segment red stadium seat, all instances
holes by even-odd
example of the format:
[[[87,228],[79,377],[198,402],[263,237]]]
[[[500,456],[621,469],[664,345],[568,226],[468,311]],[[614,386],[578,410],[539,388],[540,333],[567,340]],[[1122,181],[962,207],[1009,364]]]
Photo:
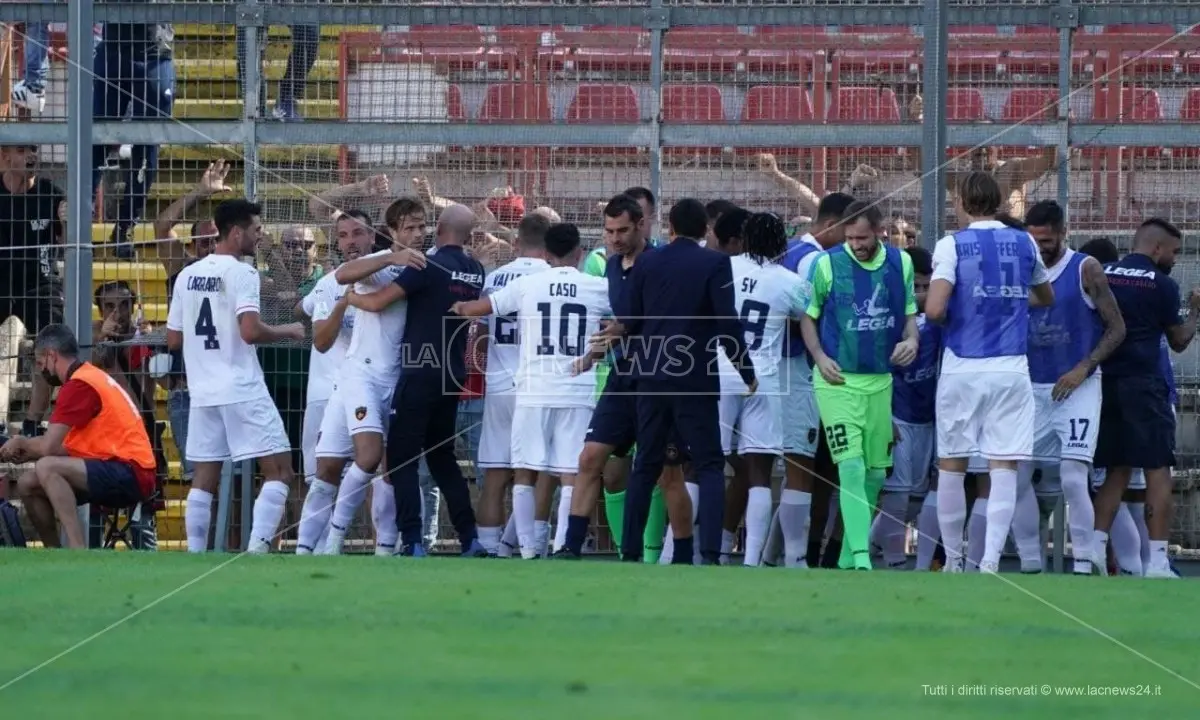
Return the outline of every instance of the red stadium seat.
[[[605,124],[636,123],[639,119],[638,98],[632,86],[624,84],[610,84],[582,83],[578,88],[567,109],[565,120],[567,124],[605,123]],[[638,154],[638,148],[627,147],[615,148],[570,147],[561,149],[565,152],[576,155],[623,155]]]
[[[1169,25],[1153,25],[1120,24],[1104,26],[1103,31],[1104,34],[1145,35],[1162,36],[1171,36],[1176,34],[1175,26]]]
[[[898,102],[894,92],[889,88],[853,87],[839,87],[834,97],[830,115],[831,120],[846,122],[867,123],[899,124],[901,120]]]
[[[1182,103],[1180,111],[1180,122],[1191,123],[1200,123],[1200,88],[1193,88],[1188,90]],[[1176,149],[1175,152],[1182,150],[1183,156],[1189,158],[1195,158],[1200,157],[1200,146],[1193,145],[1180,149]]]
[[[531,86],[523,83],[502,83],[488,86],[479,118],[480,122],[530,122],[549,121],[551,116],[549,100],[546,85]]]
[[[447,98],[446,98],[448,117],[449,121],[465,121],[466,119],[461,88],[457,85],[452,84],[447,87]]]
[[[946,107],[946,117],[948,122],[976,122],[986,120],[983,94],[978,88],[949,88],[947,92]]]
[[[661,115],[664,123],[673,123],[721,124],[725,122],[723,102],[719,88],[715,85],[665,84],[662,90]],[[681,155],[714,154],[721,150],[718,148],[670,148],[665,151],[664,155]]]
[[[453,69],[467,69],[485,61],[485,39],[480,29],[476,26],[413,26],[404,31],[393,34],[403,40],[405,46],[399,51],[409,62],[436,63],[445,63]]]
[[[810,123],[816,120],[811,96],[807,87],[794,85],[768,85],[751,87],[745,97],[741,115],[741,122],[749,124],[791,124]],[[779,155],[801,155],[805,150],[798,148],[763,148],[739,148],[737,154],[756,154],[762,152],[769,152]]]
[[[972,25],[968,26],[948,26],[948,34],[953,35],[995,35],[999,32],[997,26],[985,26]]]
[[[744,55],[744,49],[737,47],[738,42],[743,36],[736,27],[707,27],[705,28],[687,28],[668,31],[664,36],[664,67],[669,71],[698,72],[722,72],[731,71],[736,68],[739,58]]]
[[[1110,114],[1108,107],[1109,94],[1107,88],[1098,88],[1095,95],[1095,104],[1093,108],[1093,120],[1100,122],[1131,123],[1150,123],[1161,122],[1164,116],[1158,92],[1152,88],[1138,87],[1123,87],[1121,91],[1119,112],[1115,117]],[[1157,157],[1163,155],[1163,147],[1142,147],[1126,147],[1123,154],[1137,158]],[[1103,152],[1103,148],[1084,148],[1085,156]]]
[[[648,72],[650,67],[649,33],[640,28],[629,27],[593,26],[586,29],[589,34],[594,33],[596,40],[594,44],[580,44],[569,57],[569,61],[580,71],[608,72]],[[611,43],[611,47],[604,44]]]
[[[1018,88],[1011,91],[1003,106],[1001,120],[1007,124],[1022,122],[1045,123],[1057,121],[1057,113],[1058,91],[1050,88]]]

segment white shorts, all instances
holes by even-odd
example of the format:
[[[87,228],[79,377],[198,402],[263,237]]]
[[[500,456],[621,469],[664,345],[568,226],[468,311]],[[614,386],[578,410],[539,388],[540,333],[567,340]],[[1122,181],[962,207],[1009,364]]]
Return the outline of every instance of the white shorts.
[[[1033,486],[1035,493],[1038,497],[1054,497],[1062,494],[1060,466],[1058,462],[1037,462],[1034,470],[1040,470],[1040,475]]]
[[[977,453],[987,459],[1016,461],[1032,459],[1034,434],[1034,403],[1032,387],[1028,374],[1011,372],[946,373],[939,378],[936,401],[938,453],[945,458],[968,458]]]
[[[514,440],[514,413],[517,394],[512,392],[489,393],[485,395],[481,431],[478,450],[478,466],[484,469],[491,468],[507,469],[512,467],[512,451]]]
[[[348,459],[354,457],[353,435],[369,432],[386,436],[395,387],[352,376],[336,381],[322,420],[315,449],[315,458],[330,457]]]
[[[779,375],[760,377],[758,390],[750,397],[740,393],[722,394],[719,399],[719,421],[723,454],[727,456],[736,450],[739,454],[758,454],[779,455],[783,453],[782,400],[779,385]]]
[[[513,427],[517,430],[512,433],[512,466],[516,468],[571,475],[578,473],[578,463],[592,415],[592,408],[586,407],[556,408],[516,406],[513,416]]]
[[[967,474],[988,474],[990,470],[988,462],[986,459],[979,455],[972,455],[968,462]]]
[[[1127,490],[1146,490],[1146,483],[1144,470],[1140,468],[1133,468],[1130,480],[1127,486]],[[1092,486],[1096,489],[1100,488],[1103,484],[1106,477],[1106,468],[1097,468],[1093,470],[1092,479]]]
[[[1052,385],[1039,384],[1033,387],[1035,406],[1035,426],[1034,459],[1047,462],[1069,459],[1091,464],[1095,453],[1101,405],[1101,377],[1095,374],[1088,378],[1064,401],[1056,402],[1051,399]]]
[[[191,406],[189,410],[189,422],[185,455],[190,462],[218,462],[228,460],[236,462],[291,452],[291,447],[281,417],[272,399],[268,395],[256,399],[226,405],[202,407]]]
[[[804,456],[810,458],[815,457],[819,441],[820,427],[820,418],[812,383],[812,372],[806,356],[784,358],[780,366],[783,375],[781,383],[782,448],[784,453]]]
[[[310,483],[316,472],[316,445],[319,437],[324,414],[328,401],[323,400],[309,402],[305,410],[303,422],[301,451],[304,465],[303,470],[303,477],[306,484]]]
[[[897,493],[908,493],[912,495],[923,495],[928,493],[931,473],[933,468],[935,432],[934,423],[918,424],[907,423],[893,418],[893,423],[899,432],[899,439],[893,450],[893,468],[883,487],[885,491]]]

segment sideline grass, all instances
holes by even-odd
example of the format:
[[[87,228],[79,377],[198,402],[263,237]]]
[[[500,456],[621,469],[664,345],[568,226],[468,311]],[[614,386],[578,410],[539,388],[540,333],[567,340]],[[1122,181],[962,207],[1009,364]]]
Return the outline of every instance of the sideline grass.
[[[622,564],[269,556],[240,559],[0,693],[3,716],[21,719],[155,714],[172,718],[553,718],[561,720],[822,718],[927,718],[1195,717],[1199,691],[991,576],[651,567]],[[5,611],[0,649],[0,685],[230,558],[213,555],[0,551],[0,604]],[[1200,631],[1189,615],[1200,592],[1200,583],[1016,575],[1014,581],[1193,681],[1200,681]],[[1147,685],[1148,697],[1016,697],[929,695],[922,685],[979,685],[1075,687]]]

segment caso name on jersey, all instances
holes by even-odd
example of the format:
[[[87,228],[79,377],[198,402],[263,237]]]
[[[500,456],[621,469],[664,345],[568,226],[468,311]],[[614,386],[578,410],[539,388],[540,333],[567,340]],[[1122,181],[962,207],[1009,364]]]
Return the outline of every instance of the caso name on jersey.
[[[188,279],[187,291],[191,291],[207,293],[221,293],[223,286],[222,277],[213,277],[193,276]]]
[[[845,325],[845,330],[849,332],[871,332],[894,328],[896,324],[896,319],[893,315],[887,317],[848,319]]]
[[[578,288],[576,284],[572,283],[559,282],[551,285],[550,290],[550,297],[563,297],[576,298],[578,294]]]

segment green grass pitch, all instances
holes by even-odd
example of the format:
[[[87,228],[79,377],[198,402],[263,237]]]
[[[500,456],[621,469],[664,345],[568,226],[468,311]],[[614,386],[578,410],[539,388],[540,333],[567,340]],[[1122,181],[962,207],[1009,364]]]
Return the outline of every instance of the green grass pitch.
[[[994,576],[631,566],[612,562],[522,562],[513,560],[245,557],[211,555],[11,551],[0,553],[0,686],[138,610],[138,614],[0,692],[0,714],[5,718],[380,718],[614,720],[837,718],[1193,718],[1200,699],[1200,628],[1193,613],[1200,591],[1197,582],[1011,575],[1010,580],[1188,679],[1181,680]],[[1061,687],[1133,686],[1142,696],[1060,696]],[[965,685],[1035,688],[1031,696],[962,695]],[[196,581],[152,607],[146,606],[192,581]]]

